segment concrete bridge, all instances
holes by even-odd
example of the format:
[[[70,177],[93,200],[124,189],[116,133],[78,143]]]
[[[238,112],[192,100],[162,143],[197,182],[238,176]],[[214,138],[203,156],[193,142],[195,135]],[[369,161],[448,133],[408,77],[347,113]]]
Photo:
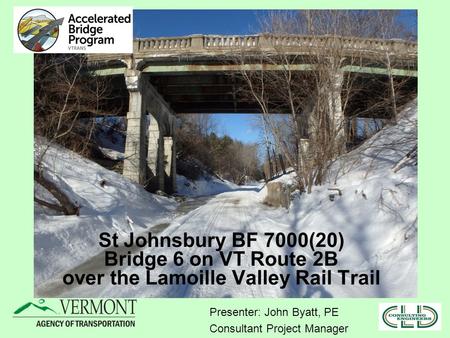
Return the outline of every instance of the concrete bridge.
[[[355,72],[372,76],[417,77],[417,44],[411,41],[368,39],[349,37],[323,36],[319,37],[289,35],[281,36],[263,34],[243,36],[192,35],[180,37],[135,39],[132,54],[88,54],[89,67],[96,75],[117,77],[121,77],[129,94],[129,108],[126,114],[127,122],[127,135],[123,175],[139,183],[149,185],[152,190],[176,191],[174,126],[176,114],[191,113],[214,113],[223,112],[256,113],[260,111],[255,103],[237,95],[237,89],[241,84],[235,74],[243,69],[274,71],[280,70],[286,65],[278,64],[266,64],[259,61],[258,55],[280,53],[294,57],[300,55],[299,61],[288,65],[291,71],[314,71],[317,66],[314,55],[329,55],[332,60],[333,50],[340,48],[339,56],[346,59],[336,71],[336,81],[335,88],[329,95],[335,106],[341,107],[340,99],[343,76],[346,72]],[[339,107],[335,113],[336,121],[344,121],[343,111]],[[240,55],[249,56],[244,63],[237,63],[236,58]],[[389,69],[385,66],[386,56],[395,68]],[[147,115],[151,121],[147,130]]]

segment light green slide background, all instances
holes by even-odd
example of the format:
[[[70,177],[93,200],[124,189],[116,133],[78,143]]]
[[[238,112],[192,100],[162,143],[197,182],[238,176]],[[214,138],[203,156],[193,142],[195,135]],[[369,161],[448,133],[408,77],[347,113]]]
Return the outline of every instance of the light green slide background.
[[[1,0],[0,5],[0,84],[1,106],[0,135],[1,139],[0,192],[0,233],[1,265],[0,332],[3,337],[121,337],[207,337],[209,324],[213,320],[208,317],[209,307],[254,307],[277,306],[284,308],[295,306],[340,306],[341,316],[334,322],[352,325],[346,337],[449,337],[448,325],[449,297],[449,235],[450,187],[448,178],[450,170],[449,151],[450,118],[449,101],[449,43],[450,1],[420,0],[315,1],[257,0],[198,1],[168,0],[163,1],[73,0],[69,2],[52,0],[33,0],[13,1]],[[404,302],[442,302],[443,327],[441,332],[378,332],[378,302],[401,302],[401,299],[145,299],[137,301],[137,327],[130,329],[85,329],[34,328],[35,321],[12,318],[14,309],[33,298],[33,179],[32,175],[33,155],[33,57],[29,54],[13,54],[12,9],[14,5],[41,7],[53,5],[121,5],[132,6],[136,9],[182,9],[186,8],[209,9],[247,9],[364,8],[418,9],[419,13],[419,177],[419,248],[418,297]],[[233,319],[238,324],[244,319]]]

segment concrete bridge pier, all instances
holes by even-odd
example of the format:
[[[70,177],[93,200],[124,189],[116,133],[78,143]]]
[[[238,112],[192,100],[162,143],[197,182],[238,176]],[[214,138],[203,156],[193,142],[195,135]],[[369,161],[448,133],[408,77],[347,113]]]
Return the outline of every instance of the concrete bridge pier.
[[[173,128],[165,129],[164,127],[153,115],[149,114],[148,141],[147,160],[147,164],[149,171],[147,177],[147,185],[150,190],[160,190],[168,193],[172,193],[176,191],[176,157],[174,139],[174,132]]]
[[[165,166],[164,171],[165,171],[165,175],[168,179],[165,183],[165,191],[171,193],[176,192],[176,156],[175,141],[173,136],[165,136],[164,139],[164,162]]]
[[[150,185],[150,190],[158,190],[165,191],[164,186],[163,164],[164,148],[163,131],[162,131],[156,118],[150,113],[148,116],[149,117],[148,138],[147,163],[149,171],[147,177],[147,185]]]
[[[145,114],[143,114],[142,95],[142,80],[140,71],[132,69],[128,69],[125,73],[125,80],[127,88],[129,92],[129,109],[126,116],[127,122],[127,134],[125,146],[125,156],[123,168],[123,175],[133,181],[134,181],[144,185],[146,177],[145,166],[145,149],[144,145],[145,141]]]
[[[174,136],[174,115],[171,109],[148,80],[139,70],[127,69],[125,73],[125,80],[129,93],[129,111],[127,115],[127,133],[123,174],[127,178],[146,186],[150,191],[160,190],[167,193],[172,193],[176,191],[176,174]]]
[[[144,102],[149,121],[148,133],[147,163],[148,167],[146,187],[151,191],[160,190],[167,193],[172,193],[176,191],[176,167],[175,163],[176,159],[174,141],[175,128],[174,127],[175,115],[170,107],[152,85],[149,81],[145,81],[145,98]]]

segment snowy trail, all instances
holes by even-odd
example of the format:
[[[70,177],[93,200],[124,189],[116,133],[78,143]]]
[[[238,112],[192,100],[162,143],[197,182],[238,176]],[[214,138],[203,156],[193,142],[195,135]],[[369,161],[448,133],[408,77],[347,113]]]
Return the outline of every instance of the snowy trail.
[[[296,267],[288,266],[278,266],[267,268],[274,274],[291,274],[292,277],[286,287],[281,289],[279,285],[259,285],[235,284],[231,270],[235,269],[239,272],[245,269],[247,273],[256,273],[261,267],[251,267],[249,259],[244,259],[241,266],[232,265],[227,267],[222,264],[218,252],[208,248],[187,248],[183,250],[184,257],[195,255],[212,255],[215,263],[214,268],[215,272],[225,274],[228,281],[226,285],[145,285],[146,269],[142,267],[127,267],[122,270],[128,274],[135,273],[140,276],[141,283],[136,286],[120,286],[107,283],[100,286],[67,286],[62,283],[62,274],[36,288],[36,296],[47,297],[173,297],[250,297],[254,298],[307,297],[377,297],[384,294],[385,285],[365,287],[334,285],[297,285],[294,281]],[[157,225],[148,230],[154,234],[178,236],[185,232],[193,236],[221,236],[235,232],[256,232],[262,235],[266,231],[287,232],[304,231],[304,227],[309,225],[308,215],[300,216],[281,208],[272,208],[262,204],[262,194],[254,187],[243,187],[242,189],[224,193],[206,199],[190,200],[187,207],[193,209],[170,222]],[[213,267],[174,266],[170,258],[177,249],[171,248],[145,248],[144,254],[165,254],[169,259],[167,266],[156,268],[153,274],[197,274]],[[361,265],[362,253],[358,245],[350,239],[349,245],[341,254],[341,267],[363,272],[375,268],[376,262],[366,261]],[[264,241],[259,241],[251,249],[261,251],[266,255],[288,255],[292,252],[305,255],[310,264],[302,268],[312,272],[320,272],[321,268],[312,266],[312,253],[309,249],[268,247],[263,246]],[[104,253],[100,253],[86,262],[67,272],[75,273],[104,273],[108,275],[114,268],[104,267]],[[128,251],[136,252],[141,249],[120,247],[115,250],[124,254]],[[226,255],[232,249],[228,240],[223,249]],[[409,278],[408,273],[404,273],[403,279]],[[248,252],[249,249],[236,249]]]
[[[166,254],[170,261],[166,266],[155,269],[154,274],[169,274],[173,273],[194,274],[214,268],[215,272],[225,274],[228,281],[226,285],[145,285],[146,271],[144,267],[127,267],[122,270],[128,274],[135,273],[140,276],[141,283],[137,286],[122,286],[107,284],[99,286],[67,286],[62,283],[62,274],[36,288],[36,296],[45,297],[190,297],[250,297],[254,298],[283,297],[376,297],[385,294],[384,286],[357,287],[337,285],[297,285],[294,281],[296,267],[288,266],[278,266],[269,268],[271,274],[291,274],[292,277],[286,287],[281,289],[279,285],[237,285],[234,281],[231,269],[244,270],[248,273],[256,273],[262,268],[250,266],[250,259],[244,259],[240,267],[234,265],[226,267],[222,264],[218,252],[207,248],[188,248],[183,250],[184,257],[208,255],[212,255],[215,263],[213,267],[194,267],[188,264],[178,268],[172,263],[170,258],[177,249],[171,248],[145,248],[143,254]],[[149,229],[153,234],[176,236],[185,232],[193,236],[220,236],[234,232],[256,232],[261,236],[266,231],[287,232],[303,231],[309,222],[309,215],[299,216],[284,209],[271,208],[261,203],[262,194],[254,187],[243,187],[242,189],[224,193],[212,197],[189,201],[192,210],[174,219],[170,224],[164,222]],[[320,272],[321,268],[312,266],[312,253],[309,249],[291,248],[265,247],[259,239],[251,249],[264,252],[265,255],[288,255],[292,252],[305,255],[310,263],[302,268],[312,272]],[[361,265],[360,260],[354,256],[356,243],[350,242],[347,249],[341,253],[342,263],[338,264],[356,271],[366,271],[375,267],[376,263],[366,261]],[[104,273],[108,275],[114,268],[104,267],[104,253],[102,252],[75,268],[65,272],[78,273]],[[124,254],[128,251],[136,252],[141,249],[120,247],[115,250]],[[228,240],[223,249],[226,255],[232,249]],[[236,249],[248,252],[250,249]],[[408,278],[407,274],[402,278]]]

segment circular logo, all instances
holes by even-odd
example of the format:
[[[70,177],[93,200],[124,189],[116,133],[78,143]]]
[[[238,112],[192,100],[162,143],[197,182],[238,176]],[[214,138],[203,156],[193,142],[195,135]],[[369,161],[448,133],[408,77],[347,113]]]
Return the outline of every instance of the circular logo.
[[[62,22],[62,20],[57,20],[49,11],[42,9],[34,9],[25,13],[21,18],[18,24],[17,31],[19,39],[23,45],[25,47],[31,51],[36,52],[42,52],[48,50],[56,43],[59,33],[59,26]]]

